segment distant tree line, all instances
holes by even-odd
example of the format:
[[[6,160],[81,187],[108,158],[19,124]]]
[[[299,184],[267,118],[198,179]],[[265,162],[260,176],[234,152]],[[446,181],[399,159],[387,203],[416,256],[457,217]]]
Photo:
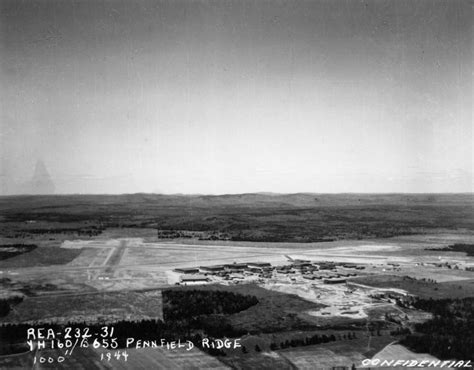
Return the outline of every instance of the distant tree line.
[[[73,227],[64,228],[60,228],[56,227],[52,228],[48,228],[26,229],[22,230],[23,232],[31,234],[74,234],[88,236],[96,236],[102,233],[103,229],[95,226],[87,226],[89,227],[71,228]]]
[[[468,244],[456,243],[443,248],[427,248],[424,250],[436,251],[457,252],[462,252],[466,253],[467,256],[474,256],[474,244]]]
[[[338,335],[337,337],[333,334],[328,335],[324,334],[320,335],[317,334],[303,338],[298,338],[284,341],[278,344],[273,342],[269,345],[271,350],[283,349],[291,347],[297,347],[302,346],[315,345],[319,344],[326,343],[338,340],[351,340],[357,338],[355,332],[349,332],[348,334]]]

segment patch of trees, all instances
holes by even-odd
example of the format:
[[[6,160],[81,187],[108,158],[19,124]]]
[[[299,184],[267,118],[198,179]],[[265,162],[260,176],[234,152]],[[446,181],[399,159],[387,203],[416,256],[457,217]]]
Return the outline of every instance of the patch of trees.
[[[8,315],[11,309],[11,306],[14,305],[18,304],[24,299],[20,296],[17,296],[13,297],[4,299],[0,299],[0,317],[4,317]]]
[[[212,315],[233,314],[245,310],[258,303],[258,299],[254,296],[247,296],[231,292],[223,291],[193,290],[166,290],[162,292],[163,300],[163,316],[165,321],[172,320],[192,319],[204,315]]]
[[[2,260],[16,256],[21,254],[30,252],[38,247],[36,246],[38,245],[22,244],[7,244],[5,245],[0,245],[0,260]]]
[[[466,253],[467,256],[474,256],[474,244],[468,244],[456,243],[443,248],[426,248],[425,250],[435,251],[456,252],[462,252]]]
[[[7,316],[10,311],[10,307],[9,303],[5,300],[0,300],[0,317],[2,317]]]
[[[199,240],[230,240],[230,234],[224,233],[217,231],[200,231],[178,230],[172,229],[166,230],[158,229],[157,233],[157,237],[160,239],[191,238],[195,238]]]
[[[186,238],[195,238],[199,237],[203,233],[199,232],[191,232],[184,230],[158,230],[157,233],[157,237],[160,239],[165,239]]]
[[[315,345],[319,344],[326,343],[338,340],[351,340],[357,338],[355,332],[350,332],[346,335],[347,334],[339,335],[337,338],[334,334],[326,335],[327,334],[319,335],[317,334],[303,338],[299,338],[295,339],[287,340],[278,344],[273,342],[270,345],[270,349],[272,350],[289,348],[290,347],[298,347],[302,346]]]
[[[415,325],[416,334],[409,335],[400,342],[417,352],[429,353],[439,358],[443,359],[474,360],[474,354],[472,350],[474,347],[474,297],[460,299],[446,299],[436,300],[416,299],[411,303],[413,307],[433,313],[434,317],[426,322]]]
[[[21,230],[26,233],[33,234],[74,234],[88,236],[96,236],[102,234],[102,229],[94,226],[89,227],[81,228],[60,228],[56,227],[48,228],[26,229]]]

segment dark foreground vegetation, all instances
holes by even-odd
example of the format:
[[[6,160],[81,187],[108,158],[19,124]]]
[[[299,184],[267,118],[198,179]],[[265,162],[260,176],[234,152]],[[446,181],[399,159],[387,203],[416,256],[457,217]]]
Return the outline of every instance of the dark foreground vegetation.
[[[166,290],[162,292],[163,300],[163,316],[165,321],[176,320],[190,319],[204,315],[216,315],[231,314],[245,310],[258,303],[258,299],[254,296],[246,296],[227,291],[197,290],[177,290]]]
[[[7,316],[10,311],[12,307],[20,303],[23,299],[21,296],[14,296],[16,297],[6,298],[0,299],[0,317],[2,317]]]
[[[308,242],[363,238],[384,237],[427,232],[440,228],[474,230],[474,201],[469,194],[412,195],[408,194],[305,194],[251,194],[208,196],[159,195],[155,194],[113,195],[25,196],[0,197],[0,236],[21,238],[43,234],[53,237],[58,233],[74,234],[80,237],[97,235],[107,228],[153,228],[161,231],[162,237],[186,237],[200,231],[200,238],[249,241],[287,242]]]
[[[443,248],[426,248],[425,250],[437,251],[452,252],[462,252],[466,253],[467,256],[474,256],[474,244],[468,244],[456,243]]]
[[[229,321],[228,316],[248,308],[258,303],[258,299],[253,296],[248,296],[226,291],[198,290],[173,290],[163,290],[163,314],[164,320],[142,320],[138,321],[124,320],[113,323],[115,336],[120,346],[124,348],[127,338],[131,337],[144,340],[159,340],[164,337],[167,341],[180,340],[190,340],[194,343],[199,343],[203,335],[210,338],[237,337],[247,333],[234,328]],[[15,345],[26,342],[27,328],[36,326],[29,324],[8,324],[0,327],[0,347],[4,353]],[[65,326],[77,328],[83,328],[88,327],[92,333],[99,332],[104,323],[89,324],[83,323],[69,323]],[[56,333],[63,327],[54,323],[42,323],[37,326],[41,328],[47,327],[53,328]],[[216,349],[207,349],[214,354],[221,353]]]
[[[474,297],[461,299],[441,299],[437,300],[429,299],[415,299],[410,304],[418,309],[430,312],[434,315],[433,319],[423,323],[415,325],[416,333],[408,336],[400,342],[416,352],[425,353],[429,353],[441,359],[446,359],[469,360],[474,361]]]

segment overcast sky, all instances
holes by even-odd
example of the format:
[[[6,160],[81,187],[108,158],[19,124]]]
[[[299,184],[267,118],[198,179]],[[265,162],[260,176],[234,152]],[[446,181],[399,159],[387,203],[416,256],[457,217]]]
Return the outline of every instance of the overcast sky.
[[[1,81],[0,192],[12,193],[32,177],[37,159],[44,161],[59,193],[126,193],[143,192],[184,193],[303,192],[473,192],[472,67],[472,10],[469,1],[338,0],[316,1],[73,1],[1,0],[0,35]]]

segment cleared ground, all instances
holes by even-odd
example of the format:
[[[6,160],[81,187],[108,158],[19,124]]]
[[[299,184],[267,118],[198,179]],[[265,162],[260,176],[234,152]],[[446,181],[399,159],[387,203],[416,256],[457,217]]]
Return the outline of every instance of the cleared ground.
[[[58,323],[77,322],[111,322],[128,319],[157,319],[162,318],[162,298],[160,290],[144,292],[107,292],[65,293],[36,297],[26,297],[23,302],[15,306],[7,316],[0,318],[0,322],[54,322]]]

